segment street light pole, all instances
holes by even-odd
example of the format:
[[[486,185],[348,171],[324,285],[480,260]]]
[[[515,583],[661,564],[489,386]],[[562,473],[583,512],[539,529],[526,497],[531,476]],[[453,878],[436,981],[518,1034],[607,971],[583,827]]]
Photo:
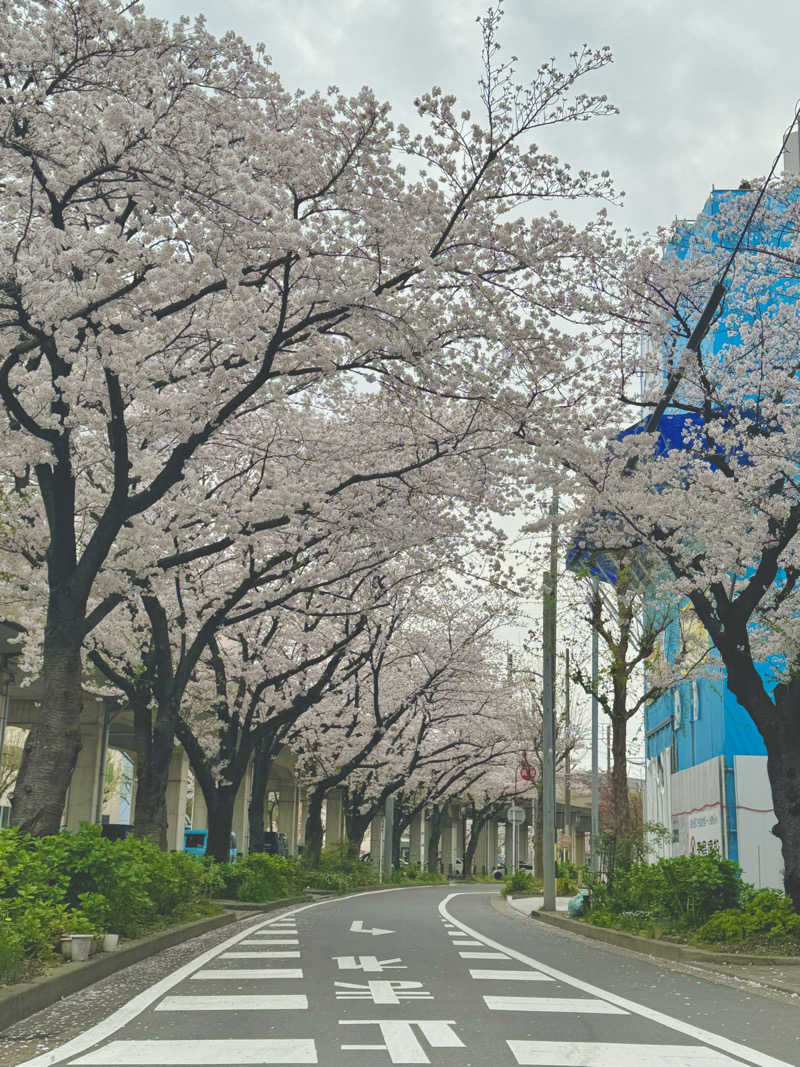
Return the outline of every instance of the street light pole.
[[[554,491],[549,512],[552,518],[550,556],[550,569],[543,574],[543,687],[542,692],[543,722],[542,726],[543,738],[543,892],[544,896],[543,911],[555,911],[555,693],[556,617],[557,537],[556,519],[558,512],[558,495]]]
[[[591,739],[591,859],[593,873],[599,873],[599,824],[598,749],[599,713],[598,699],[599,649],[597,628],[593,627],[592,632],[591,660],[592,693],[591,704],[592,726]],[[599,579],[595,576],[593,580],[593,601],[599,597]]]

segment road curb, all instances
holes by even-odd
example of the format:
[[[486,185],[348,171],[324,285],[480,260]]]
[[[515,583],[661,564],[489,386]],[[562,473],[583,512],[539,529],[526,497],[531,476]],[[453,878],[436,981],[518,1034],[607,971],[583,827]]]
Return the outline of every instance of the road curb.
[[[227,910],[224,914],[193,921],[131,942],[110,953],[102,953],[85,962],[69,962],[61,965],[55,970],[28,981],[0,989],[0,1033],[12,1025],[72,994],[133,964],[192,938],[218,929],[243,918],[242,913],[266,912],[306,901],[304,897],[268,902],[256,905],[233,901],[219,902]]]
[[[710,964],[724,964],[770,966],[800,966],[800,957],[766,956],[715,952],[596,926],[556,914],[532,911],[529,917],[545,924],[573,932],[585,937],[636,951],[648,955],[677,961]]]

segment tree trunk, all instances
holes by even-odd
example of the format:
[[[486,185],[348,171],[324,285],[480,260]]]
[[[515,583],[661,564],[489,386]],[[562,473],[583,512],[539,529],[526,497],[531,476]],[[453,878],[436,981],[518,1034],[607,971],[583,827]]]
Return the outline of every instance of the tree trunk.
[[[323,844],[322,806],[326,790],[318,787],[311,792],[308,803],[308,808],[305,829],[305,837],[304,860],[314,867],[319,866]]]
[[[248,826],[251,849],[261,851],[265,829],[264,814],[270,773],[274,755],[274,735],[266,732],[259,740],[254,750],[251,798],[248,807]]]
[[[235,785],[217,786],[213,791],[203,791],[208,810],[208,836],[206,854],[222,864],[230,862],[231,837],[236,796],[237,790]]]
[[[157,709],[155,725],[152,721],[152,714],[148,706],[134,707],[134,729],[136,740],[137,768],[137,785],[134,818],[135,836],[150,838],[162,848],[166,848],[166,794],[169,781],[169,768],[174,746],[177,717],[170,701]]]
[[[476,853],[480,835],[488,819],[473,815],[469,838],[466,844],[464,855],[463,876],[466,878],[472,876],[475,853]]]
[[[82,705],[80,636],[83,632],[84,614],[81,605],[61,605],[51,596],[44,639],[42,672],[44,691],[37,720],[27,737],[12,799],[12,823],[23,832],[39,836],[59,833],[67,792],[81,746],[80,719]]]
[[[370,813],[362,814],[348,792],[345,792],[343,800],[345,820],[345,830],[350,854],[353,859],[359,859],[362,843],[371,819]],[[380,846],[373,841],[371,845],[371,862],[377,865],[379,861],[378,851]]]
[[[773,807],[778,820],[771,832],[780,840],[784,867],[784,890],[791,900],[795,911],[800,915],[800,731],[797,724],[797,714],[793,706],[786,708],[787,698],[776,700],[774,738],[767,746],[767,768],[773,796]]]
[[[439,805],[434,804],[429,822],[430,830],[429,841],[426,836],[426,870],[430,873],[440,873],[439,849],[441,837],[441,828],[442,814]]]
[[[615,714],[612,718],[612,773],[611,778],[613,827],[615,835],[624,838],[630,828],[630,806],[627,775],[627,719],[623,709],[623,714]]]
[[[395,816],[392,827],[392,870],[399,870],[400,866],[401,838],[407,824],[404,824],[401,819],[397,819],[397,808],[395,808]]]

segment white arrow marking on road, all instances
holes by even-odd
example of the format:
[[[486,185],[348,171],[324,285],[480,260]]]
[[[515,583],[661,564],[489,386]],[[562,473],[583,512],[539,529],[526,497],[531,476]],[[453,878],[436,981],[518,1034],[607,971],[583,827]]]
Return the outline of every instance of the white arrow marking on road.
[[[350,930],[352,932],[360,932],[370,934],[377,936],[394,933],[396,931],[380,928],[365,928],[363,921],[357,920],[351,923]]]

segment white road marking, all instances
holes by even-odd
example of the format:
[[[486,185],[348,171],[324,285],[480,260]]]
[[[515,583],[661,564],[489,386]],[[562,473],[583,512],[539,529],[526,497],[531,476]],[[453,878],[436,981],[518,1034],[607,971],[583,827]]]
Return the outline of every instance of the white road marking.
[[[789,1063],[663,1013],[622,997],[535,960],[484,935],[451,916],[446,905],[460,893],[453,893],[439,903],[439,913],[456,924],[466,934],[480,939],[483,944],[505,952],[511,957],[531,967],[537,968],[539,973],[622,1008],[627,1011],[674,1030],[689,1038],[701,1041],[721,1051],[726,1052],[758,1067],[794,1067]],[[26,1064],[19,1067],[30,1067]],[[551,1063],[558,1061],[544,1061]]]
[[[453,940],[452,944],[456,946],[481,946],[483,943],[480,941],[469,939],[463,939],[459,940]]]
[[[739,1062],[713,1049],[701,1046],[588,1042],[514,1041],[510,1039],[507,1043],[521,1067],[640,1067],[645,1064],[649,1067],[732,1067]]]
[[[418,1027],[421,1034],[432,1048],[464,1048],[464,1044],[452,1029],[455,1020],[402,1021],[398,1020],[339,1020],[340,1025],[376,1025],[380,1027],[384,1044],[355,1045],[349,1044],[340,1046],[345,1051],[360,1051],[387,1050],[393,1063],[410,1064],[426,1064],[431,1063],[414,1032],[414,1027]]]
[[[357,932],[369,934],[374,936],[378,936],[395,933],[395,931],[383,928],[365,928],[363,921],[356,920],[351,923],[350,932]]]
[[[224,1040],[204,1039],[200,1040],[156,1040],[116,1041],[95,1052],[71,1061],[71,1065],[109,1065],[113,1067],[117,1065],[156,1065],[190,1065],[267,1064],[318,1064],[314,1039],[264,1039],[254,1040],[234,1039]]]
[[[534,981],[543,981],[548,982],[553,979],[539,971],[527,970],[523,971],[517,970],[503,970],[473,969],[468,972],[472,978],[478,980]]]
[[[279,994],[277,995],[215,995],[183,996],[179,995],[167,997],[153,1009],[158,1012],[165,1011],[208,1011],[275,1010],[308,1010],[308,1000],[305,995]]]
[[[490,1010],[497,1011],[546,1012],[567,1012],[573,1014],[589,1013],[596,1014],[628,1014],[625,1010],[606,1001],[592,998],[527,997],[484,995],[483,999]]]
[[[278,958],[292,958],[297,959],[301,958],[301,951],[247,951],[241,952],[233,951],[221,954],[219,959],[246,958],[275,959]]]
[[[510,958],[505,953],[486,951],[461,951],[459,953],[459,957],[465,959],[492,959],[496,960],[500,959],[509,960]]]
[[[407,965],[402,965],[400,957],[379,960],[375,955],[363,955],[361,956],[344,956],[332,957],[337,963],[339,969],[350,970],[360,970],[364,972],[379,973],[385,970],[400,969],[407,969]]]
[[[230,968],[228,969],[204,969],[190,976],[190,980],[215,980],[266,979],[282,978],[289,979],[303,979],[303,969],[279,968]]]
[[[245,945],[292,945],[296,946],[300,944],[299,939],[286,939],[280,938],[270,939],[255,938],[244,940],[238,943]]]
[[[424,990],[422,981],[402,981],[372,980],[365,983],[335,982],[337,999],[367,999],[376,1004],[388,1004],[397,1005],[404,1000],[417,999],[434,999],[432,993]]]
[[[254,933],[267,933],[279,919],[267,919],[207,950],[197,957],[135,996],[116,1011],[78,1036],[21,1064],[16,1067],[50,1067],[63,1062],[106,1039],[134,1019],[175,986],[189,977],[198,969],[217,957],[221,952],[243,942]],[[291,913],[293,915],[330,904],[329,900],[320,900],[297,906]],[[366,891],[362,896],[380,894],[384,895],[394,892],[408,892],[408,887]]]

